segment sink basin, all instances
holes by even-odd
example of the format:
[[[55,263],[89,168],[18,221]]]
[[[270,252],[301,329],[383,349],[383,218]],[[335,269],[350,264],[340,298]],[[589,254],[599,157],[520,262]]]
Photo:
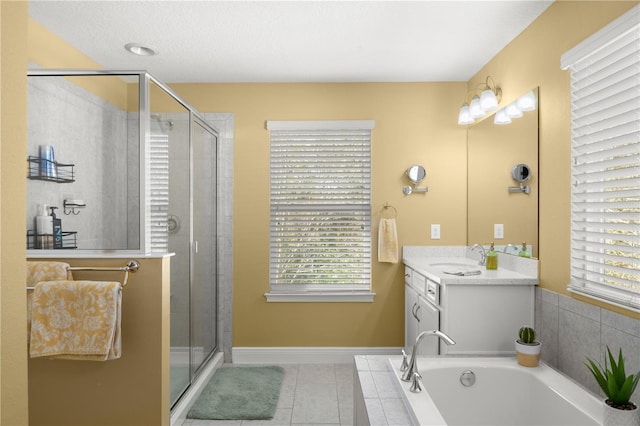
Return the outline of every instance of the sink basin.
[[[430,266],[434,267],[451,268],[477,268],[477,264],[468,263],[456,262],[445,262],[441,263],[433,263],[428,266]]]

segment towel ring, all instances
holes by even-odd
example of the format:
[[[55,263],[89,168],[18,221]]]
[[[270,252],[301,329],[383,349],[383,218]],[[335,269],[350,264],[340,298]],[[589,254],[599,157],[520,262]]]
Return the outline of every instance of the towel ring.
[[[390,203],[385,203],[383,207],[380,211],[380,214],[381,216],[390,209],[393,211],[393,216],[390,218],[396,218],[397,216],[397,212],[396,208],[389,204]]]

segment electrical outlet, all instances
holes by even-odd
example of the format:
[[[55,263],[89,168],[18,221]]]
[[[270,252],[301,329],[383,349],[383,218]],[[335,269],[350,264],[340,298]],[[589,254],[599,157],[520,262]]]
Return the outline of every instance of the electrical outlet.
[[[503,239],[504,237],[504,225],[502,224],[494,224],[494,238],[497,239]]]
[[[438,224],[431,224],[431,239],[440,239],[440,225]]]

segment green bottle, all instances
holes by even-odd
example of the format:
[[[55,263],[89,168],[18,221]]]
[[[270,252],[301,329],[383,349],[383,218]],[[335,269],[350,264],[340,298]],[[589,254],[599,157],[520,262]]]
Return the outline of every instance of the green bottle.
[[[529,258],[531,257],[531,253],[528,250],[526,244],[526,242],[523,242],[522,248],[518,255],[521,257]]]
[[[494,247],[494,243],[492,241],[489,251],[487,252],[486,261],[486,269],[489,270],[497,270],[498,266],[498,257],[497,252],[496,252]]]

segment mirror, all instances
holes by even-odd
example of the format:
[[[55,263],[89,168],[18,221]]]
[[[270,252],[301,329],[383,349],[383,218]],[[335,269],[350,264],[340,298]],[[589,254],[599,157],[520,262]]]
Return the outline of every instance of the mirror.
[[[409,179],[414,185],[420,183],[426,176],[426,172],[423,166],[419,165],[413,165],[407,169],[406,173]]]
[[[518,164],[512,168],[512,178],[518,182],[522,183],[530,179],[530,168],[525,164]]]
[[[413,185],[414,186],[404,186],[402,190],[405,195],[410,195],[413,193],[424,193],[428,192],[428,187],[418,187],[417,185],[424,180],[426,176],[426,172],[423,166],[419,165],[413,165],[407,169],[405,173]]]
[[[522,118],[513,118],[509,125],[495,125],[493,115],[468,128],[467,139],[468,161],[467,190],[467,245],[479,243],[487,247],[493,240],[497,250],[517,255],[524,241],[534,257],[538,255],[538,107],[534,110],[523,112]],[[502,225],[503,238],[495,238],[496,225]],[[539,103],[539,88],[532,90]],[[519,183],[520,187],[514,187],[514,179]]]

